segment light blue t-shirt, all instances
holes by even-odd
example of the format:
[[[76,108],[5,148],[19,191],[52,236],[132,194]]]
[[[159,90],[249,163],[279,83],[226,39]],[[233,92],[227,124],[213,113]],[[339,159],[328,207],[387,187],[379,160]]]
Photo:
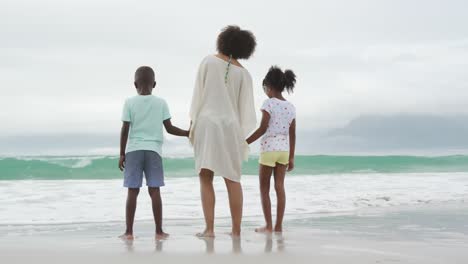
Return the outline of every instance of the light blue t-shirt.
[[[163,121],[171,118],[167,103],[161,98],[151,95],[137,95],[126,100],[124,106],[122,116],[122,121],[130,122],[130,127],[127,145],[126,149],[126,153],[138,150],[148,150],[157,152],[158,154],[162,156],[163,133]]]

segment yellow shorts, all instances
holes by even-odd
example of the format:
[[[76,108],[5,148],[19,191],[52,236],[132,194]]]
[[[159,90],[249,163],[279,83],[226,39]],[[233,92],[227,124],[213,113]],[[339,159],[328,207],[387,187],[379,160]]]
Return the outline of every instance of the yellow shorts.
[[[264,152],[260,154],[259,160],[259,164],[271,167],[276,167],[277,162],[278,163],[283,165],[287,165],[289,162],[289,152],[287,151],[274,151],[270,152]]]

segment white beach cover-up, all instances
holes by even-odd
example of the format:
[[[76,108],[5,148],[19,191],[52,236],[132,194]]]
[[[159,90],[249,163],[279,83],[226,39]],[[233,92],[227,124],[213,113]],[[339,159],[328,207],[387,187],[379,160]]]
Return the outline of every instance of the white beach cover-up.
[[[256,118],[253,94],[252,79],[248,71],[244,68],[231,64],[226,78],[226,71],[229,63],[211,54],[203,60],[199,67],[192,99],[190,111],[190,117],[193,123],[190,133],[190,141],[194,147],[195,165],[198,173],[202,168],[212,170],[215,174],[236,182],[240,182],[242,161],[248,159],[249,148],[245,140],[248,135],[256,126]]]

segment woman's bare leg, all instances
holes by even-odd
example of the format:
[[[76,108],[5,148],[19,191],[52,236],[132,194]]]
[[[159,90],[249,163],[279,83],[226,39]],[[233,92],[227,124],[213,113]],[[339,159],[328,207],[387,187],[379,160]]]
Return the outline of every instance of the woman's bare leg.
[[[206,226],[205,230],[201,233],[198,233],[197,236],[202,237],[214,237],[214,228],[215,206],[215,196],[213,184],[213,179],[214,175],[213,171],[206,169],[201,169],[199,176],[200,182],[200,188],[201,198],[203,210]]]
[[[243,195],[242,188],[240,182],[235,182],[228,179],[224,178],[226,185],[228,193],[232,222],[232,231],[231,235],[234,237],[239,237],[241,232],[242,211],[243,207]]]
[[[270,194],[269,196],[270,190],[270,181],[273,170],[273,167],[266,166],[264,165],[260,165],[259,172],[259,182],[261,198],[261,202],[264,216],[266,224],[264,227],[254,229],[256,232],[267,233],[271,233],[273,228],[272,224],[271,205]]]
[[[284,181],[286,173],[287,165],[285,165],[277,164],[277,165],[274,169],[275,188],[277,199],[277,211],[276,222],[274,230],[276,232],[282,232],[282,226],[285,209],[286,199],[285,191],[284,186]]]

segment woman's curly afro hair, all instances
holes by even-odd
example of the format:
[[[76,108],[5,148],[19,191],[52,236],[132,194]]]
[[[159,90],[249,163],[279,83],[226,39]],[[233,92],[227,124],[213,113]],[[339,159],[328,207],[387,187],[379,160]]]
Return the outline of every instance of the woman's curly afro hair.
[[[252,32],[247,30],[243,30],[237,26],[231,25],[224,28],[218,36],[217,41],[217,51],[227,56],[231,56],[235,59],[248,59],[252,55],[255,50],[256,45],[256,41],[255,37]]]

